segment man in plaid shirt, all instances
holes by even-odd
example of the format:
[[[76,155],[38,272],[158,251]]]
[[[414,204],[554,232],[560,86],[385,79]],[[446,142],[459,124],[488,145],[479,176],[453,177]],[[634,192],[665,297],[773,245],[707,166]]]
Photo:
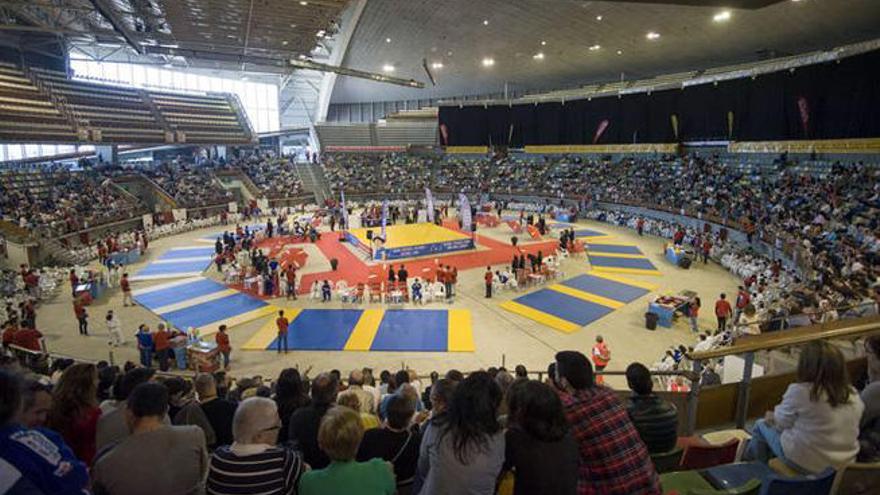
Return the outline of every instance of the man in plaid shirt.
[[[578,483],[578,495],[662,495],[658,476],[645,446],[629,418],[625,409],[611,389],[595,384],[592,367],[585,355],[575,351],[563,351],[556,354],[556,383],[572,433],[578,443],[580,453]]]

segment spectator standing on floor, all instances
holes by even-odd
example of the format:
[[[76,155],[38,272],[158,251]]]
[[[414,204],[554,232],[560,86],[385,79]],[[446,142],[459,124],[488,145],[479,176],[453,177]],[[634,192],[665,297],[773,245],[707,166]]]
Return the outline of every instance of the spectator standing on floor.
[[[601,493],[608,495],[658,495],[662,493],[658,476],[645,446],[613,389],[595,385],[592,367],[585,355],[575,351],[563,351],[556,354],[555,380],[572,433],[579,446],[578,493],[583,494]]]
[[[69,271],[69,280],[71,287],[71,294],[73,298],[76,298],[76,289],[79,284],[79,279],[74,268]]]
[[[53,405],[49,412],[47,426],[60,433],[79,459],[88,465],[92,463],[96,450],[96,429],[101,412],[97,403],[97,390],[98,378],[96,365],[77,362],[64,370],[59,381],[53,390]]]
[[[647,448],[650,454],[662,453],[670,451],[676,446],[678,420],[675,406],[659,397],[653,393],[653,382],[649,369],[640,363],[631,363],[626,370],[627,385],[633,393],[625,404],[629,417]]]
[[[73,303],[75,316],[77,320],[79,333],[81,335],[88,336],[88,313],[86,309],[85,304],[81,298],[76,298]]]
[[[480,371],[472,373],[457,385],[446,413],[431,420],[426,427],[423,434],[413,492],[426,494],[447,493],[481,495],[491,495],[495,493],[496,482],[504,463],[505,447],[505,436],[497,417],[502,395],[500,388],[488,373]]]
[[[188,339],[186,333],[179,330],[174,330],[171,335],[170,342],[171,352],[177,365],[177,369],[181,371],[187,369],[187,351]]]
[[[611,354],[601,335],[597,335],[595,340],[596,342],[592,349],[591,356],[597,372],[603,371],[607,366],[611,358]],[[596,375],[595,383],[600,385],[604,383],[604,379],[602,375]]]
[[[289,324],[289,322],[285,315],[283,310],[279,310],[277,320],[276,318],[277,334],[277,351],[280,355],[283,346],[285,354],[288,352],[288,343],[287,339]]]
[[[145,324],[141,324],[136,335],[137,345],[139,352],[141,365],[148,368],[152,367],[153,343],[153,338],[148,326]]]
[[[715,304],[715,313],[717,321],[717,329],[720,333],[726,331],[727,323],[731,316],[732,310],[730,303],[726,299],[726,294],[722,292]]]
[[[514,470],[514,495],[540,494],[545,495],[573,495],[577,493],[578,460],[579,456],[577,443],[572,435],[564,413],[562,403],[556,391],[548,385],[538,381],[524,379],[513,382],[507,394],[508,412],[508,428],[506,432],[505,470]]]
[[[322,419],[330,408],[335,405],[337,397],[339,383],[333,375],[328,373],[322,373],[313,380],[311,386],[311,402],[307,406],[297,409],[291,416],[289,423],[289,438],[297,449],[302,452],[306,463],[314,469],[321,469],[330,464],[330,459],[324,451],[318,446],[318,434]],[[358,424],[360,424],[360,416],[355,414]]]
[[[709,256],[711,251],[712,244],[710,240],[708,234],[704,240],[703,240],[701,248],[702,259],[704,264],[708,263]]]
[[[287,267],[285,271],[285,275],[288,287],[288,291],[286,295],[287,299],[291,299],[296,300],[296,268],[294,263],[290,263]]]
[[[128,277],[128,273],[124,273],[121,278],[120,285],[123,295],[123,306],[126,307],[130,305],[134,306],[129,278]]]
[[[746,307],[750,304],[751,298],[749,293],[743,286],[739,286],[737,295],[735,303],[735,311],[732,323],[735,324],[739,323],[740,317],[743,313]]]
[[[699,311],[701,307],[701,302],[700,297],[694,296],[688,306],[688,314],[689,320],[691,324],[691,328],[694,333],[698,333],[699,331],[698,321]]]
[[[215,342],[222,357],[224,369],[228,369],[230,360],[231,350],[231,346],[228,334],[226,333],[227,327],[225,324],[219,326],[217,334],[215,336]]]
[[[401,264],[399,269],[397,273],[397,278],[399,282],[400,282],[402,287],[406,287],[407,282],[408,278],[408,272],[403,264]]]
[[[396,491],[394,476],[390,464],[380,459],[373,459],[361,463],[355,460],[364,433],[359,414],[348,407],[338,406],[329,410],[320,422],[317,438],[323,454],[331,461],[327,467],[307,472],[302,477],[299,487],[299,494],[305,495],[344,494],[377,495],[393,495]]]
[[[159,360],[159,369],[164,372],[168,370],[169,366],[170,340],[170,335],[164,323],[158,323],[157,330],[153,335],[153,342],[155,351]]]
[[[144,383],[136,387],[127,400],[126,413],[131,430],[131,436],[99,453],[92,471],[94,495],[139,495],[204,493],[203,482],[208,463],[204,434],[198,426],[174,426],[165,424],[168,407],[168,392],[164,385],[156,383]]]
[[[266,495],[286,495],[296,493],[296,488],[300,478],[307,468],[299,454],[285,447],[276,446],[281,425],[276,404],[270,398],[254,397],[242,401],[236,410],[233,420],[233,433],[234,441],[232,445],[221,447],[214,452],[210,461],[206,485],[206,493],[210,495],[237,495],[245,493],[258,493]]]
[[[494,276],[491,269],[491,266],[487,266],[487,270],[484,275],[485,289],[485,298],[492,298],[492,290],[493,278]]]
[[[58,433],[44,428],[31,429],[21,421],[24,399],[22,395],[23,386],[21,378],[7,369],[0,369],[0,464],[6,464],[14,469],[20,477],[17,483],[7,466],[0,466],[0,479],[5,489],[11,489],[9,493],[17,494],[64,495],[88,495],[89,478],[86,465],[77,458]]]
[[[234,403],[218,396],[218,386],[215,378],[212,374],[207,373],[196,376],[194,385],[201,407],[216,436],[216,444],[207,446],[212,450],[217,447],[231,444],[233,440],[232,433],[232,422],[236,407]]]
[[[106,317],[106,322],[110,339],[110,344],[117,347],[125,344],[121,329],[121,324],[118,318],[112,310],[108,310]]]

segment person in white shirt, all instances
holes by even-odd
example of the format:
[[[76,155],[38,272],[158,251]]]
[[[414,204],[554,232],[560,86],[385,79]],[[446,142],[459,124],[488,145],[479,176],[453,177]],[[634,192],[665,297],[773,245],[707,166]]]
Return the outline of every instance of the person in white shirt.
[[[829,467],[837,468],[855,461],[859,448],[859,422],[864,409],[864,404],[850,383],[843,355],[839,349],[825,341],[813,341],[804,346],[798,362],[797,381],[789,386],[780,404],[755,423],[745,456],[749,459],[766,462],[772,457],[778,457],[790,467],[802,473],[818,473]]]
[[[106,323],[110,339],[110,344],[115,347],[120,346],[125,344],[124,338],[121,329],[121,324],[118,318],[112,310],[108,310],[106,317]]]

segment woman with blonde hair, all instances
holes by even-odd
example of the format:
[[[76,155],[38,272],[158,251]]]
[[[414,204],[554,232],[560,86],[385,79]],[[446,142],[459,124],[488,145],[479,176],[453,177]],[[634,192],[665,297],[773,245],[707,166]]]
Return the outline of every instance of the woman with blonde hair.
[[[66,368],[53,391],[53,403],[48,415],[47,426],[61,434],[65,441],[71,448],[77,457],[88,465],[92,464],[96,448],[96,432],[97,422],[101,414],[97,400],[98,373],[95,364],[79,363]]]
[[[755,423],[753,434],[745,455],[753,460],[766,461],[773,457],[778,457],[790,467],[803,473],[818,473],[829,467],[837,467],[853,462],[859,450],[859,421],[865,406],[849,380],[844,357],[840,350],[826,341],[816,341],[806,344],[802,349],[798,364],[796,382],[789,385],[780,404]]]

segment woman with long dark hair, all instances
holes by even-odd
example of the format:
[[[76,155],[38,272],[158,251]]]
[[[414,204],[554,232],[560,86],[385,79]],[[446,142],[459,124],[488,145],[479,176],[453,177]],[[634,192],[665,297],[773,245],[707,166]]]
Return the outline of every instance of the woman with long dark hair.
[[[815,341],[804,345],[799,358],[796,382],[789,385],[780,404],[755,423],[746,454],[751,459],[765,461],[772,457],[778,457],[793,469],[806,473],[818,473],[830,466],[836,468],[854,461],[859,450],[859,421],[865,406],[850,383],[843,355],[839,349],[826,341]]]
[[[509,411],[506,438],[505,470],[514,470],[514,495],[540,494],[547,495],[574,495],[577,491],[578,446],[569,431],[569,426],[564,414],[562,403],[558,395],[549,385],[536,381],[520,379],[513,383],[508,392],[507,402]]]
[[[97,403],[98,372],[95,364],[77,363],[65,369],[53,391],[53,403],[48,416],[47,426],[60,433],[77,457],[88,465],[92,463],[96,448],[96,426],[101,413]]]
[[[282,425],[278,438],[282,441],[286,440],[289,435],[288,429],[290,418],[294,411],[309,404],[309,398],[306,392],[306,389],[299,371],[294,368],[287,368],[281,372],[275,385],[275,394],[274,399],[278,408],[278,412]]]
[[[500,388],[487,372],[474,372],[458,384],[445,414],[430,422],[424,431],[419,456],[414,493],[429,495],[437,493],[459,493],[473,495],[492,495],[495,491],[496,482],[504,461],[505,438],[497,416],[502,394]]]

